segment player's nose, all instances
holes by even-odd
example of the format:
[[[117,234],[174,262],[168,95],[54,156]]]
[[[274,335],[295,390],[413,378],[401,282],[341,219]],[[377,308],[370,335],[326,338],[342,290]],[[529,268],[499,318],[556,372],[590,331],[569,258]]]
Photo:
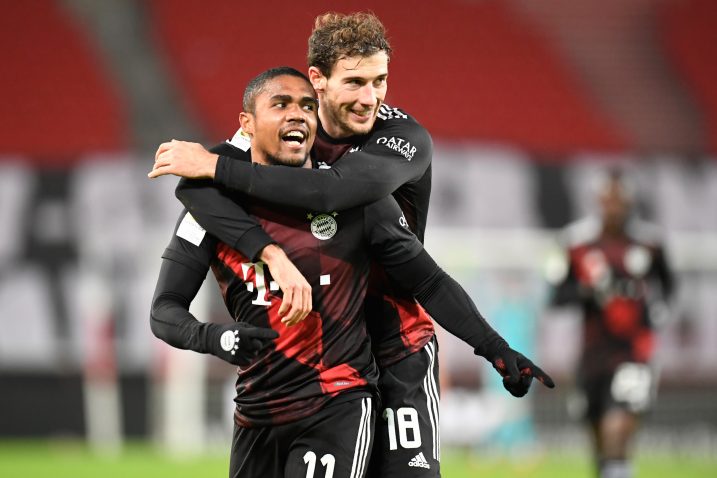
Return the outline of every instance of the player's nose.
[[[361,105],[365,107],[374,107],[377,102],[377,96],[375,87],[370,83],[364,84],[359,91],[359,96],[358,100]]]
[[[298,122],[305,123],[307,118],[307,113],[299,104],[294,104],[287,107],[286,112],[286,120],[290,122]]]

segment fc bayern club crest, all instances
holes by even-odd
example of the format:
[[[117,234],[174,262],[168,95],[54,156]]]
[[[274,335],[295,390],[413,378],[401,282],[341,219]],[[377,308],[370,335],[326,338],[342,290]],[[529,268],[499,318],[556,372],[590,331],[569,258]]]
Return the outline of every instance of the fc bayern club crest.
[[[310,228],[313,235],[320,240],[327,240],[332,238],[336,234],[338,226],[335,218],[338,214],[335,212],[331,214],[321,214],[314,216],[310,213],[307,217],[311,220]]]

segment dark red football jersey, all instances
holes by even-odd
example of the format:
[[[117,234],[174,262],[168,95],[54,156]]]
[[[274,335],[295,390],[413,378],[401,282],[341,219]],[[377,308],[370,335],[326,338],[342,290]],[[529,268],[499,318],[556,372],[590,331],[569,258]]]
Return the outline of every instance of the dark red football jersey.
[[[249,146],[225,142],[211,149],[219,155],[214,183],[225,187],[227,191],[236,191],[273,204],[290,207],[302,206],[317,212],[338,211],[369,203],[392,194],[403,212],[405,224],[410,227],[419,240],[423,241],[431,190],[431,166],[433,147],[430,135],[414,118],[399,109],[382,104],[373,127],[369,134],[339,139],[330,138],[320,126],[312,152],[316,168],[312,171],[303,168],[265,167],[250,163]],[[368,299],[366,303],[368,324],[375,354],[380,366],[387,366],[422,348],[434,335],[433,323],[428,315],[411,297],[385,279],[380,268],[374,267]],[[272,238],[240,206],[244,201],[237,202],[205,182],[181,180],[175,193],[205,229],[248,257],[256,257]]]
[[[340,158],[342,162],[361,161],[361,157],[351,158],[352,154],[360,152],[382,157],[385,162],[400,163],[404,170],[413,170],[414,178],[400,186],[393,194],[403,213],[409,227],[422,242],[424,237],[431,186],[431,175],[430,156],[418,149],[426,146],[418,138],[428,134],[412,117],[397,108],[382,105],[379,115],[371,132],[367,135],[338,139],[330,138],[320,127],[312,152],[314,159],[320,167],[330,167]],[[387,278],[379,264],[373,264],[366,303],[367,326],[373,342],[373,351],[380,366],[385,367],[421,349],[433,336],[435,332],[431,318],[412,296],[394,285]]]
[[[598,223],[585,222],[573,228],[578,232],[567,252],[569,264],[567,276],[556,291],[557,302],[579,302],[582,308],[585,321],[581,367],[584,373],[589,376],[612,372],[623,362],[648,362],[652,355],[655,341],[649,307],[657,301],[668,297],[672,289],[672,280],[661,245],[645,225],[631,224],[622,235],[617,237],[601,235]]]
[[[172,240],[163,257],[194,267],[211,268],[218,282],[228,310],[236,320],[276,330],[280,336],[248,366],[238,370],[235,422],[241,426],[265,426],[291,422],[312,414],[332,400],[371,394],[378,374],[364,320],[364,304],[372,256],[386,265],[401,264],[415,258],[423,248],[415,236],[401,224],[402,213],[393,198],[387,198],[371,205],[340,212],[319,213],[298,209],[272,210],[254,202],[248,211],[281,246],[312,286],[314,310],[304,321],[293,327],[283,326],[277,312],[281,303],[279,287],[272,280],[267,267],[262,262],[254,262],[202,230],[189,214],[183,214]]]

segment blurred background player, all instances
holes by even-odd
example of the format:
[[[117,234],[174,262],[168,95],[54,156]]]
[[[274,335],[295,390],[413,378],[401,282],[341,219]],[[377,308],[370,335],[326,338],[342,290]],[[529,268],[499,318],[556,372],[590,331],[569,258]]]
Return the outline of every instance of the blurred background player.
[[[584,318],[583,349],[576,380],[584,398],[585,416],[592,434],[597,471],[600,478],[628,478],[633,476],[630,464],[630,446],[638,426],[640,415],[648,410],[654,398],[657,381],[657,371],[651,363],[655,344],[654,330],[665,318],[667,312],[664,305],[673,294],[674,284],[661,242],[651,226],[639,221],[634,214],[635,191],[619,169],[609,171],[599,184],[597,192],[601,213],[601,217],[584,220],[568,228],[567,266],[561,282],[555,283],[553,305],[580,304]]]

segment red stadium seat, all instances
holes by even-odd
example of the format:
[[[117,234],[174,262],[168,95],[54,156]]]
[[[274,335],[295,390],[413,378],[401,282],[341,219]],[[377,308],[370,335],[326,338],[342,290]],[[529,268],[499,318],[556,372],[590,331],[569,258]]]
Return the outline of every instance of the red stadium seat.
[[[5,2],[0,13],[0,42],[3,46],[3,72],[0,76],[0,90],[3,100],[0,104],[0,116],[2,123],[0,130],[0,154],[21,154],[37,162],[67,165],[73,163],[79,155],[88,152],[121,150],[126,147],[126,121],[120,100],[89,41],[79,27],[57,2],[26,0],[15,2]]]
[[[715,51],[717,44],[717,3],[712,0],[686,0],[680,2],[672,1],[665,4],[661,12],[662,36],[667,53],[692,92],[706,120],[709,149],[713,152],[717,152],[717,63],[715,59]]]
[[[388,102],[400,106],[418,118],[436,137],[455,140],[473,139],[514,144],[539,152],[558,153],[580,149],[612,150],[624,147],[624,141],[613,125],[599,113],[567,67],[533,28],[503,2],[412,2],[405,0],[386,2],[352,0],[340,3],[341,12],[373,10],[387,27],[395,55],[392,61]],[[207,3],[188,0],[153,0],[152,5],[157,32],[169,56],[171,65],[189,99],[191,107],[217,140],[230,136],[237,125],[243,87],[252,76],[269,67],[285,64],[305,70],[306,42],[316,14],[337,9],[336,3],[327,0],[288,3],[276,0],[249,3],[224,0]]]

